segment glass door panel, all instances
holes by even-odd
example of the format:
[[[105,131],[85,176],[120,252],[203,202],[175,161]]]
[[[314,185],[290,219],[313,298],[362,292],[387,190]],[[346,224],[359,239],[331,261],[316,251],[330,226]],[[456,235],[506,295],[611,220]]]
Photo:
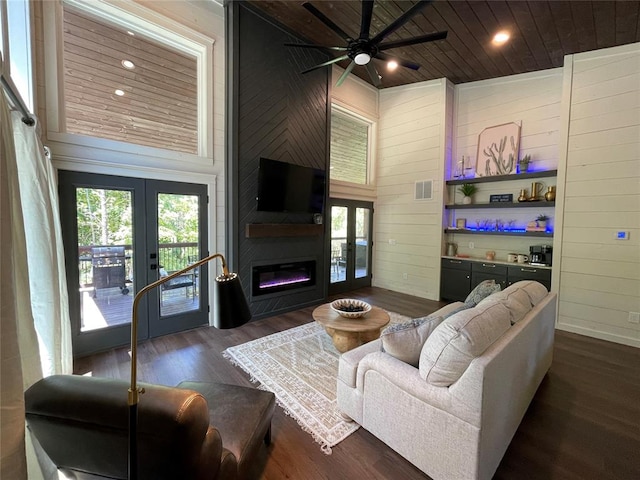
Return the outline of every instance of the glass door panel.
[[[347,228],[348,210],[346,206],[331,206],[331,216],[330,220],[331,226],[331,268],[330,283],[346,282],[347,236]]]
[[[125,190],[94,188],[76,188],[78,272],[78,289],[80,296],[80,331],[85,332],[131,323],[131,311],[133,296],[129,293],[136,288],[132,284],[134,279],[132,266],[134,249],[132,207],[132,192]]]
[[[370,253],[371,245],[369,224],[370,226],[370,208],[358,208],[355,211],[355,278],[363,278],[370,275],[369,260],[371,256]]]
[[[199,246],[200,231],[199,224],[199,200],[197,195],[189,195],[158,193],[158,200],[158,277],[161,278],[185,268],[194,263],[202,257]],[[199,267],[175,278],[161,286],[159,300],[160,316],[169,316],[191,311],[199,310],[200,302]]]

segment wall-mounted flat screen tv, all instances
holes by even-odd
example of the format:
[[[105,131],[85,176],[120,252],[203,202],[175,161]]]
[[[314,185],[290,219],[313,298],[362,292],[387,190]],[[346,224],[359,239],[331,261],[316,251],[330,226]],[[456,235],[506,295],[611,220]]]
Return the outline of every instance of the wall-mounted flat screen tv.
[[[259,168],[257,207],[257,211],[304,213],[322,213],[324,204],[325,192],[325,172],[319,169],[301,166],[265,158],[261,158]]]

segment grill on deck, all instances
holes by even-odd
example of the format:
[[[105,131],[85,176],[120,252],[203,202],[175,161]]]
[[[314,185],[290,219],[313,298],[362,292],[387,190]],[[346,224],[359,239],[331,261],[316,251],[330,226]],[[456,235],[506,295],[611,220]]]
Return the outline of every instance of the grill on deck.
[[[129,294],[129,290],[126,286],[125,263],[125,248],[121,246],[116,246],[112,247],[96,247],[92,248],[92,269],[93,275],[94,297],[96,296],[98,289],[118,287],[123,295]]]

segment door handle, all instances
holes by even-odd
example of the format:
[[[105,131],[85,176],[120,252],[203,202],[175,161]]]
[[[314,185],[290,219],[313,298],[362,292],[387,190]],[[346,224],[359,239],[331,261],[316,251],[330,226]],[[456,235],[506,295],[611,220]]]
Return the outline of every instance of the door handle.
[[[494,264],[487,264],[483,263],[482,266],[485,267],[494,268],[497,266]]]
[[[450,260],[449,262],[453,264],[461,264],[462,262],[463,261],[458,261]]]
[[[536,273],[537,271],[537,269],[533,269],[521,268],[521,271],[525,272]]]

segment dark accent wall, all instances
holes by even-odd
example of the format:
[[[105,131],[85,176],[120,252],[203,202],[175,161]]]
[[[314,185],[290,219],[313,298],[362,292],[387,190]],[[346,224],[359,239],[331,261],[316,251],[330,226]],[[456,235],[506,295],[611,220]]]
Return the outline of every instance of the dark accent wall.
[[[231,264],[240,274],[254,317],[259,318],[321,302],[326,296],[327,272],[325,263],[325,235],[313,236],[270,238],[245,238],[245,225],[253,223],[312,223],[312,214],[291,214],[256,211],[256,203],[259,158],[263,157],[326,170],[328,166],[328,138],[330,69],[325,68],[303,75],[299,72],[310,66],[326,61],[328,57],[321,52],[284,47],[283,43],[297,41],[295,37],[239,2],[229,2],[227,19],[228,68],[233,69],[228,74],[228,151],[227,156],[228,220]],[[256,299],[251,296],[251,266],[297,259],[316,259],[317,285],[299,291]]]

